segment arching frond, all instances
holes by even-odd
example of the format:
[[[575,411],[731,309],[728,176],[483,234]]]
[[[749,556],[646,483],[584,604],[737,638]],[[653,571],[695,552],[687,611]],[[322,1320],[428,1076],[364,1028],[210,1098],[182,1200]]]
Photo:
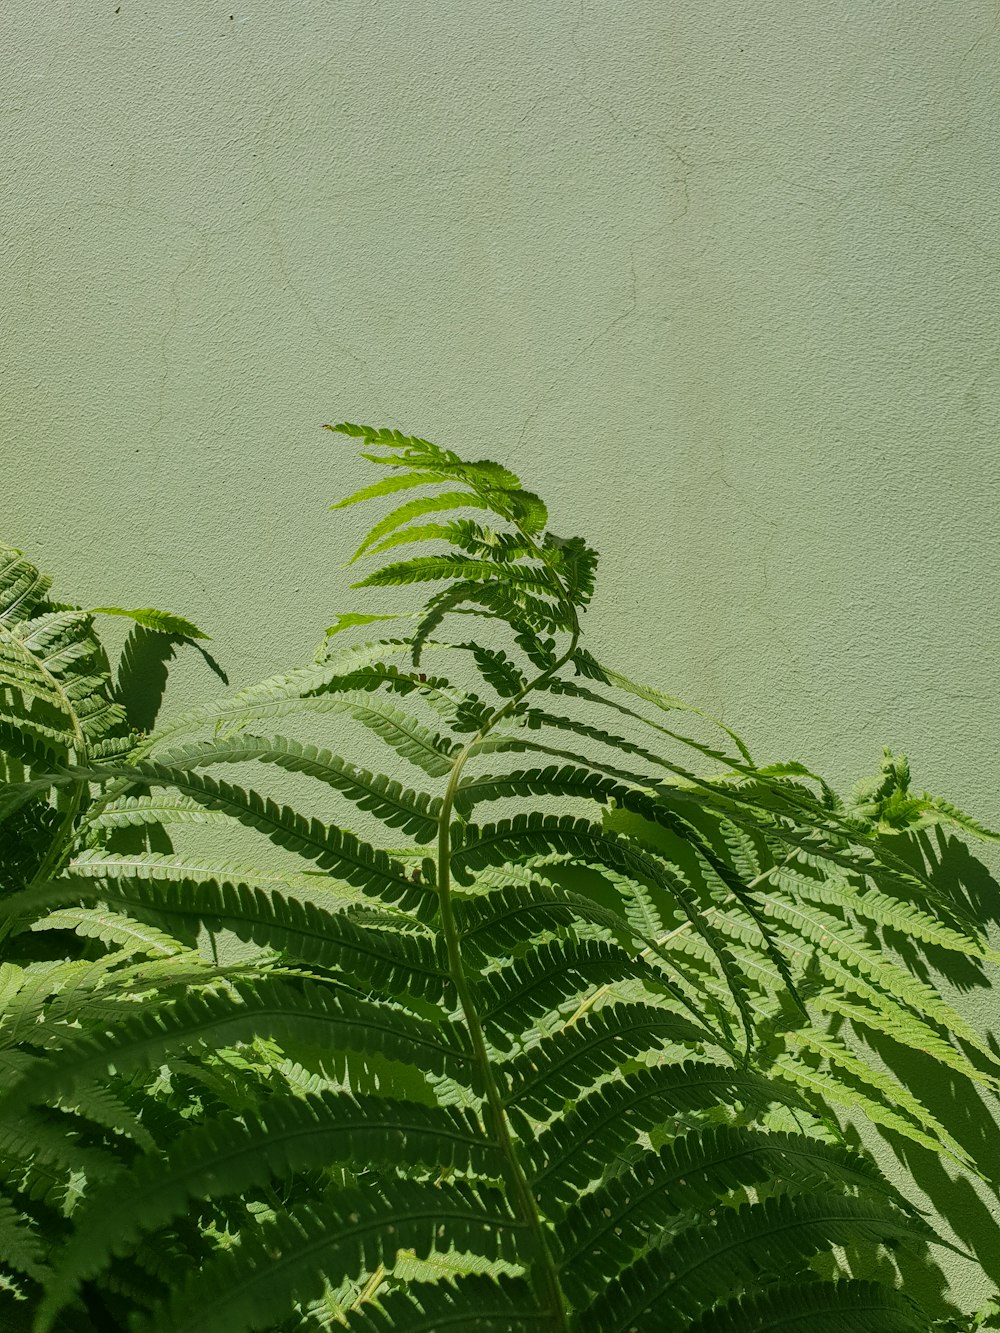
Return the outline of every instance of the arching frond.
[[[49,601],[48,581],[16,551],[0,551],[0,1288],[30,1311],[34,1333],[102,1327],[173,1333],[347,1329],[556,1333],[916,1330],[930,1321],[890,1284],[820,1279],[819,1257],[936,1241],[928,1226],[862,1151],[848,1147],[843,1122],[859,1117],[975,1169],[964,1146],[881,1057],[890,1046],[917,1049],[946,1076],[995,1091],[1000,1077],[990,1040],[912,950],[955,956],[982,976],[996,959],[970,906],[950,897],[901,839],[939,822],[988,836],[979,822],[912,788],[908,764],[896,754],[846,802],[805,763],[756,764],[739,735],[717,720],[596,660],[581,644],[582,613],[592,600],[598,556],[582,539],[552,533],[545,504],[510,470],[387,428],[340,424],[383,475],[332,508],[385,502],[353,557],[378,560],[360,588],[437,586],[422,607],[339,615],[310,662],[164,720],[122,705],[132,657],[114,679],[89,612]],[[205,637],[192,622],[159,611],[100,608],[177,639]],[[407,626],[398,638],[360,641],[383,618]],[[294,786],[308,786],[317,816],[294,808]],[[208,770],[240,766],[238,783]]]

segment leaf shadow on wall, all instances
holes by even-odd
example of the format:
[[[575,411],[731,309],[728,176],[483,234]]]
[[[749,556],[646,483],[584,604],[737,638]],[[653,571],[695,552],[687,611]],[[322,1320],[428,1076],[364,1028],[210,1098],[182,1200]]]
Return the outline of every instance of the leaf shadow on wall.
[[[178,647],[182,645],[197,650],[210,669],[224,684],[228,685],[228,678],[224,670],[199,642],[182,636],[167,634],[137,625],[130,631],[118,663],[115,685],[115,695],[125,709],[129,727],[143,733],[151,731],[156,723],[164,701],[170,663],[176,656]]]
[[[877,1132],[917,1187],[926,1195],[935,1214],[949,1225],[966,1257],[979,1265],[995,1292],[1000,1290],[1000,1097],[987,1087],[976,1087],[919,1051],[866,1032],[863,1042],[895,1077],[921,1101],[968,1154],[982,1178],[979,1182],[945,1157],[879,1127]],[[898,852],[929,879],[945,904],[954,910],[956,924],[973,920],[985,936],[1000,934],[1000,885],[964,842],[938,831],[933,837],[926,833],[899,839]],[[996,965],[964,957],[886,930],[883,940],[871,939],[899,956],[916,977],[951,986],[959,1009],[985,1008],[995,983]],[[928,1307],[954,1316],[955,1306],[947,1298],[947,1278],[934,1253],[909,1254],[901,1250],[893,1258],[906,1288]],[[860,1254],[853,1256],[859,1270],[891,1280],[891,1264]],[[985,1075],[998,1077],[981,1053],[965,1048],[966,1055]],[[983,1033],[1000,1066],[1000,1040],[992,1031]],[[961,1321],[945,1327],[967,1328]],[[984,1327],[996,1327],[992,1319]]]
[[[210,669],[226,686],[229,682],[224,670],[199,642],[182,636],[167,634],[136,625],[130,631],[118,662],[115,683],[115,697],[125,710],[128,726],[135,732],[146,734],[156,726],[165,698],[170,665],[181,646],[196,649]],[[169,853],[175,850],[165,828],[155,824],[114,830],[113,850],[124,853],[155,852]],[[133,788],[134,795],[143,789]]]

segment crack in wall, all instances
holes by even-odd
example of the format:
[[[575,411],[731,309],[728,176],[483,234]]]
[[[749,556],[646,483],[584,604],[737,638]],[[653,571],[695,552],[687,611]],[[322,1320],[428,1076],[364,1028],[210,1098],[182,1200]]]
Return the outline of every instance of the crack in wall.
[[[637,246],[649,236],[641,238],[629,248],[629,292],[623,309],[564,362],[554,378],[540,396],[522,425],[517,438],[518,447],[524,444],[530,427],[576,365],[596,346],[611,339],[616,329],[634,314],[638,303],[638,287],[635,255]]]
[[[272,129],[283,118],[288,123],[288,110],[299,90],[293,86],[283,88],[274,80],[268,67],[259,60],[253,46],[237,33],[236,42],[263,86],[269,89],[265,102],[267,108],[261,124],[254,134],[246,137],[256,168],[256,176],[268,198],[261,214],[271,238],[272,251],[280,281],[280,289],[288,294],[314,333],[321,350],[353,365],[364,379],[366,400],[379,415],[383,414],[372,373],[367,362],[351,350],[330,331],[292,274],[286,245],[280,232],[280,211],[289,205],[268,165],[267,154],[273,144]],[[357,39],[372,16],[370,3],[362,3],[358,8],[358,17],[337,50],[319,63],[319,74],[313,81],[321,85],[324,76],[335,73],[343,58],[343,47],[350,47]]]
[[[689,146],[674,144],[660,131],[646,125],[630,125],[609,102],[595,98],[589,90],[588,58],[579,40],[579,34],[586,21],[585,12],[586,0],[580,0],[577,17],[570,31],[570,42],[576,53],[579,74],[576,84],[577,92],[587,105],[606,116],[615,128],[634,142],[641,143],[643,139],[650,139],[668,154],[678,169],[667,179],[679,188],[681,196],[680,208],[668,218],[670,223],[676,223],[687,217],[691,208],[690,177],[696,166],[686,155]]]
[[[207,233],[190,222],[186,226],[194,233],[196,239],[190,255],[168,285],[168,310],[160,340],[159,353],[162,369],[157,392],[157,405],[149,436],[151,444],[155,445],[166,414],[166,391],[171,369],[168,347],[180,318],[181,307],[180,286],[189,273],[200,263],[208,247]],[[154,448],[154,464],[159,452]]]

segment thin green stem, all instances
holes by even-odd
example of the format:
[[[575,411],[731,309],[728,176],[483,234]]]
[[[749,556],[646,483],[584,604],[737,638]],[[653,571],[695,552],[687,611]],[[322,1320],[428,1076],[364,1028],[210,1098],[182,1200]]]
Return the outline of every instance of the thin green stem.
[[[489,718],[458,755],[453,764],[438,821],[437,870],[441,932],[448,952],[449,966],[484,1085],[490,1124],[504,1156],[515,1209],[528,1226],[536,1249],[531,1277],[544,1304],[551,1310],[555,1333],[569,1333],[569,1312],[540,1210],[522,1165],[489,1054],[472,988],[466,975],[451,888],[450,862],[452,813],[463,770],[478,743],[502,720],[511,714],[526,695],[556,673],[574,656],[579,639],[579,627],[574,611],[574,627],[569,648],[558,660],[528,683]]]

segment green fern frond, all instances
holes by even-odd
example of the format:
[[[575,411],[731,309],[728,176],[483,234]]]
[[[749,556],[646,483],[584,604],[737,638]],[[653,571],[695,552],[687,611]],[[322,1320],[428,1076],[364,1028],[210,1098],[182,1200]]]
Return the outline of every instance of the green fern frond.
[[[545,569],[535,571],[516,565],[474,559],[454,554],[437,556],[416,557],[409,560],[385,565],[351,586],[358,588],[396,586],[454,579],[469,583],[503,579],[504,587],[515,591],[519,588],[549,596],[557,595],[559,589]]]
[[[356,694],[358,703],[363,702],[362,692],[375,689],[393,679],[386,664],[393,657],[409,652],[409,643],[402,640],[383,640],[356,644],[324,654],[321,661],[273,676],[208,705],[198,706],[164,723],[135,749],[137,757],[144,757],[183,734],[211,727],[217,732],[225,728],[236,730],[262,718],[285,715],[314,706],[327,695]],[[398,670],[395,677],[400,686],[414,690],[420,687],[417,679],[400,680]],[[334,708],[337,700],[325,700]]]
[[[266,891],[245,884],[135,881],[106,882],[98,891],[104,901],[145,915],[152,914],[164,925],[188,930],[203,926],[214,931],[227,930],[242,939],[279,952],[293,961],[345,974],[373,992],[416,995],[442,1003],[451,993],[451,983],[439,943],[425,933],[366,929],[342,911],[330,911],[317,902],[299,899],[274,887]]]
[[[131,954],[141,953],[159,957],[169,957],[181,953],[181,947],[172,937],[153,927],[116,912],[79,906],[60,907],[31,925],[31,931],[52,930],[71,930],[81,937],[95,939]]]
[[[72,1094],[63,1100],[60,1108],[97,1124],[116,1135],[130,1138],[145,1152],[156,1152],[157,1143],[138,1115],[124,1100],[108,1087],[96,1084],[75,1087]]]
[[[275,765],[289,771],[303,773],[335,788],[361,809],[372,812],[385,825],[413,835],[417,842],[429,842],[436,834],[440,798],[403,788],[399,783],[362,769],[324,749],[281,736],[266,738],[242,733],[232,740],[206,741],[158,753],[158,763],[168,768],[198,768],[213,764],[237,764],[254,760]]]
[[[265,835],[278,846],[294,851],[368,894],[418,911],[427,904],[428,890],[416,888],[401,864],[347,831],[301,815],[251,791],[204,776],[191,769],[146,761],[125,768],[106,766],[100,769],[68,769],[65,775],[51,774],[51,783],[105,779],[144,785],[163,785],[179,790],[209,809],[219,811]],[[336,771],[332,763],[323,763],[317,750],[315,760],[291,748],[268,752],[288,759],[289,765],[323,771],[332,777]],[[359,769],[350,778],[344,769],[340,774],[353,791],[361,781]],[[199,750],[182,754],[180,759],[200,757],[207,752]],[[389,801],[387,782],[381,798]]]
[[[473,1077],[474,1063],[450,1024],[419,1019],[391,1005],[366,1000],[342,988],[265,977],[253,982],[242,982],[223,991],[185,994],[182,999],[121,1018],[115,1030],[66,1040],[62,1050],[23,1076],[0,1095],[0,1114],[15,1096],[21,1104],[44,1101],[101,1076],[111,1064],[120,1071],[154,1067],[175,1051],[217,1049],[266,1035],[317,1050],[334,1049],[374,1052],[431,1073]]]
[[[585,659],[577,658],[577,665],[587,667],[584,673],[605,683],[610,684],[635,697],[651,703],[663,712],[683,711],[702,717],[721,730],[735,745],[742,759],[749,764],[753,763],[750,753],[739,736],[718,719],[676,697],[648,685],[636,682],[613,669],[599,663],[588,655]]]
[[[965,1168],[973,1166],[969,1154],[937,1119],[897,1080],[879,1071],[818,1029],[797,1030],[788,1040],[793,1049],[776,1054],[770,1066],[773,1073],[804,1093],[810,1093],[815,1102],[845,1114],[862,1114],[869,1120],[932,1152],[942,1152]],[[828,1062],[827,1068],[817,1065],[815,1059],[802,1058],[803,1051],[809,1056],[819,1056]]]
[[[341,500],[331,503],[329,509],[334,510],[339,509],[394,493],[400,490],[431,484],[432,479],[421,473],[402,473],[385,477]],[[325,429],[337,429],[332,426]]]
[[[486,501],[474,493],[465,491],[444,492],[412,500],[400,505],[372,528],[357,549],[351,559],[352,563],[367,553],[388,535],[429,513],[439,512],[459,508],[490,509]]]
[[[88,834],[102,834],[105,830],[153,825],[160,826],[181,823],[217,824],[226,822],[228,817],[224,812],[209,810],[193,799],[169,792],[162,792],[152,795],[124,795],[110,800],[87,817]]]
[[[51,578],[43,574],[23,556],[21,551],[5,546],[0,546],[0,621],[10,626],[30,617],[37,606],[43,603],[51,586]]]
[[[267,1184],[271,1177],[327,1168],[332,1163],[377,1163],[391,1169],[405,1156],[407,1164],[494,1176],[501,1174],[498,1149],[485,1138],[472,1112],[330,1091],[301,1097],[273,1097],[238,1124],[207,1124],[182,1134],[171,1147],[165,1162],[142,1158],[132,1172],[119,1174],[78,1212],[75,1238],[58,1259],[41,1317],[68,1301],[79,1282],[104,1268],[115,1253],[125,1253],[140,1238],[182,1215],[198,1199],[240,1194]]]
[[[262,1228],[260,1234],[242,1239],[238,1252],[222,1252],[172,1298],[160,1315],[137,1326],[145,1333],[233,1333],[254,1329],[268,1329],[289,1311],[292,1302],[321,1295],[325,1270],[356,1276],[392,1264],[402,1248],[424,1257],[441,1246],[445,1236],[458,1248],[473,1251],[491,1259],[516,1259],[518,1234],[524,1227],[511,1214],[500,1191],[452,1184],[424,1185],[401,1181],[369,1186],[365,1191],[346,1192],[316,1208],[288,1209]]]
[[[652,884],[682,911],[708,945],[728,985],[743,1024],[748,1047],[753,1045],[754,1033],[743,980],[726,945],[699,906],[678,868],[585,820],[567,816],[522,815],[480,828],[470,824],[453,829],[452,868],[459,882],[471,880],[470,871],[489,865],[547,856],[553,853],[616,871],[631,888],[631,898],[639,910],[622,914],[642,933],[662,929],[663,923],[642,886]]]
[[[458,1278],[455,1283],[422,1283],[391,1291],[385,1296],[379,1295],[379,1305],[368,1302],[347,1312],[344,1322],[353,1333],[392,1333],[405,1328],[410,1333],[436,1333],[449,1328],[462,1328],[471,1333],[529,1333],[533,1330],[546,1330],[552,1327],[552,1313],[538,1305],[530,1285],[524,1280],[501,1276],[496,1279],[475,1275]]]
[[[922,907],[887,894],[871,883],[859,887],[832,877],[817,879],[780,866],[774,868],[768,876],[769,881],[786,892],[794,900],[805,900],[850,913],[863,923],[898,931],[902,936],[970,957],[991,958],[991,951],[972,937],[939,920]]]
[[[301,872],[264,869],[214,859],[202,860],[174,853],[145,852],[130,854],[107,853],[101,850],[86,850],[72,859],[64,879],[38,889],[37,902],[43,906],[79,897],[81,888],[90,897],[95,896],[95,887],[81,882],[91,881],[106,882],[119,880],[186,882],[208,886],[244,886],[264,890],[318,892],[338,906],[371,902],[363,892],[317,872]],[[5,912],[31,912],[33,897],[17,895],[0,903],[0,921]]]
[[[775,1089],[753,1073],[706,1061],[690,1060],[677,1064],[643,1068],[597,1087],[575,1102],[531,1143],[528,1149],[533,1168],[533,1184],[549,1206],[565,1207],[585,1188],[601,1178],[609,1162],[638,1140],[638,1135],[658,1125],[670,1124],[679,1113],[709,1109],[719,1104],[766,1102],[775,1096]]]
[[[921,1328],[904,1298],[871,1284],[820,1282],[816,1255],[935,1238],[866,1156],[845,1148],[838,1124],[856,1116],[966,1163],[949,1130],[877,1058],[883,1041],[922,1050],[938,1069],[994,1089],[996,1060],[957,999],[884,946],[898,937],[963,956],[983,972],[995,957],[969,907],[952,901],[901,840],[936,821],[984,831],[945,803],[915,795],[906,760],[887,754],[880,774],[846,802],[805,763],[755,764],[739,735],[714,718],[601,665],[581,644],[581,616],[594,594],[597,554],[581,539],[551,533],[544,504],[508,469],[391,429],[340,424],[384,474],[333,508],[388,500],[354,555],[389,557],[357,587],[439,584],[419,610],[338,616],[310,664],[130,733],[90,614],[49,601],[47,581],[17,553],[0,552],[0,1016],[0,1180],[14,1211],[0,1225],[37,1269],[0,1273],[0,1285],[27,1297],[42,1333],[64,1318],[162,1333],[326,1327],[613,1333],[613,1329],[859,1328],[871,1311],[891,1329]],[[201,824],[270,851],[284,869],[200,856]],[[307,817],[260,787],[287,774],[312,780],[335,814]],[[286,716],[298,728],[347,723],[333,744],[259,732]],[[163,613],[109,609],[171,635],[194,638],[197,627]],[[422,772],[419,789],[379,771],[377,745]],[[409,624],[400,637],[353,644],[348,634],[390,617]],[[346,801],[376,829],[361,839],[334,820]],[[239,786],[205,770],[243,764]]]
[[[907,1296],[874,1281],[845,1279],[829,1283],[812,1282],[776,1285],[762,1292],[743,1295],[706,1314],[688,1327],[687,1333],[745,1333],[750,1328],[756,1333],[873,1333],[927,1333],[926,1317]]]
[[[0,1195],[0,1261],[3,1265],[38,1281],[43,1280],[45,1244],[30,1217],[18,1209],[10,1199]]]
[[[719,1199],[751,1187],[759,1190],[765,1183],[786,1190],[817,1185],[828,1190],[836,1187],[888,1199],[905,1213],[903,1201],[860,1153],[796,1136],[727,1125],[706,1127],[677,1137],[653,1153],[645,1153],[620,1173],[581,1198],[559,1223],[560,1250],[573,1284],[598,1296],[614,1272],[626,1268],[652,1235],[661,1241],[685,1229],[692,1215],[709,1213]]]
[[[560,798],[575,797],[591,800],[599,804],[624,797],[625,789],[611,778],[599,775],[590,769],[567,765],[531,770],[523,770],[497,775],[483,774],[464,779],[456,795],[456,808],[467,817],[477,803],[533,796]]]
[[[102,614],[128,618],[144,628],[160,633],[191,639],[210,640],[210,636],[200,629],[186,618],[151,608],[144,608],[129,610],[116,607],[97,607],[92,610],[91,614]]]
[[[915,1013],[949,1030],[992,1062],[997,1060],[988,1045],[954,1007],[948,1004],[930,984],[921,980],[874,948],[852,926],[808,903],[765,890],[758,897],[761,912],[774,922],[792,929],[796,938],[812,947],[816,966],[824,976],[849,993],[869,1002],[875,1008],[882,1008],[888,1000],[900,1016],[900,1022],[905,1021],[905,1004]],[[786,948],[801,948],[801,944],[788,944]]]
[[[476,987],[482,1024],[496,1045],[507,1047],[512,1040],[535,1026],[535,1021],[557,1010],[580,992],[635,976],[641,977],[646,970],[617,945],[598,939],[569,939],[543,940],[529,947],[524,954],[490,972]],[[648,971],[650,982],[656,975]]]
[[[776,1276],[805,1271],[808,1258],[832,1245],[843,1244],[863,1236],[875,1244],[903,1240],[926,1241],[927,1229],[889,1206],[827,1192],[823,1195],[784,1195],[734,1209],[722,1209],[713,1223],[686,1229],[657,1252],[641,1256],[603,1291],[581,1318],[581,1327],[605,1333],[661,1329],[664,1306],[691,1321],[718,1301],[722,1283],[733,1290],[743,1283],[758,1284],[762,1269]]]
[[[662,1005],[612,1002],[577,1019],[573,1016],[554,1035],[540,1039],[503,1064],[504,1078],[510,1090],[505,1101],[541,1121],[560,1111],[579,1094],[581,1089],[595,1086],[603,1077],[619,1069],[627,1060],[642,1053],[657,1051],[666,1043],[700,1047],[705,1041],[705,1029]]]

